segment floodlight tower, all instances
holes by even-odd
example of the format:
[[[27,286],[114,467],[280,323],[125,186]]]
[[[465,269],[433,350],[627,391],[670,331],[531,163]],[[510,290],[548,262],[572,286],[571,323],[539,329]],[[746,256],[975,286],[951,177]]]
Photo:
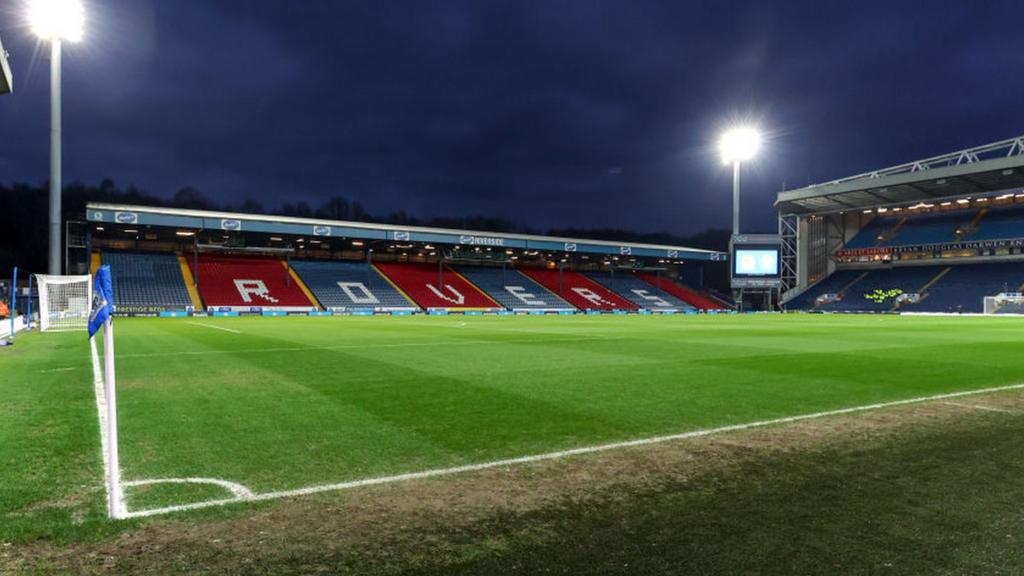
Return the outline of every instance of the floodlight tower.
[[[719,148],[724,164],[732,164],[733,168],[733,227],[732,232],[734,236],[740,234],[740,169],[742,162],[750,160],[757,154],[761,143],[761,135],[755,127],[737,127],[727,131],[720,137]]]
[[[30,0],[29,9],[29,22],[34,32],[41,40],[49,42],[51,50],[51,107],[49,245],[49,256],[48,273],[58,276],[61,272],[61,202],[62,190],[61,167],[61,67],[62,45],[63,41],[76,42],[83,36],[84,11],[80,0]]]

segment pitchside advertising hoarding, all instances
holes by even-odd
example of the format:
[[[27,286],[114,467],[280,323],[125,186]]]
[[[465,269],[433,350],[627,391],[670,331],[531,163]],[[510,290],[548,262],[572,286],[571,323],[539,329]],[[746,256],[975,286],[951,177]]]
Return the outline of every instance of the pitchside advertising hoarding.
[[[730,267],[731,279],[732,288],[769,288],[781,286],[781,266],[782,238],[777,235],[734,235],[730,242],[730,254],[732,263]]]

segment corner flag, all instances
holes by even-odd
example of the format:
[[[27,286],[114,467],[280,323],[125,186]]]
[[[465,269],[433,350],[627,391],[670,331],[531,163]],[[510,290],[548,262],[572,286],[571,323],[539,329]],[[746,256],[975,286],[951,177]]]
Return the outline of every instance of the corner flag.
[[[111,316],[113,312],[113,302],[112,283],[109,265],[104,264],[98,268],[94,281],[94,285],[93,308],[90,315],[88,329],[89,337],[92,338],[95,334]]]

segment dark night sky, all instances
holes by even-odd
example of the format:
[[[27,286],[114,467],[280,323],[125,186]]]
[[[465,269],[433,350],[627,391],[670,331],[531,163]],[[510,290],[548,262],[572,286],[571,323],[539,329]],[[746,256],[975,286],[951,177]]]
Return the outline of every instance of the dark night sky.
[[[794,187],[1022,134],[1024,38],[1020,2],[852,2],[512,1],[442,1],[87,0],[87,37],[65,51],[65,181],[96,183],[105,176],[165,197],[188,185],[227,203],[253,198],[271,206],[303,199],[314,206],[335,193],[362,202],[372,214],[404,209],[418,216],[492,214],[540,229],[552,226],[609,226],[684,234],[730,223],[730,173],[718,161],[713,139],[732,119],[755,119],[771,136],[762,157],[747,170],[744,182],[745,229],[773,227],[772,196],[784,185]],[[12,57],[17,93],[0,98],[0,182],[43,182],[48,175],[48,62],[25,26],[21,0],[0,3],[0,33]]]

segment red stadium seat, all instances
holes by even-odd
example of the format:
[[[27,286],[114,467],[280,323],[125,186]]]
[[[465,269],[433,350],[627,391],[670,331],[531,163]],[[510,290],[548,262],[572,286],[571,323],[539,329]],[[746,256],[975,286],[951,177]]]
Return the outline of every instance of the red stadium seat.
[[[571,304],[582,310],[637,310],[637,306],[583,275],[572,271],[561,270],[521,269],[522,272]]]
[[[711,310],[722,310],[728,308],[722,304],[705,296],[694,290],[683,285],[674,282],[666,278],[659,278],[657,275],[648,273],[637,273],[638,277],[668,293],[673,295],[687,303],[702,311]]]
[[[189,264],[198,282],[199,290],[204,302],[210,307],[315,308],[316,304],[310,301],[295,281],[289,278],[288,270],[280,259],[273,258],[211,254],[200,254],[198,269],[190,256]]]
[[[447,267],[443,269],[442,279],[443,285],[438,287],[439,272],[437,264],[405,263],[375,263],[376,268],[386,276],[407,296],[423,308],[477,309],[484,308],[502,308],[502,306],[487,296],[464,278]]]

